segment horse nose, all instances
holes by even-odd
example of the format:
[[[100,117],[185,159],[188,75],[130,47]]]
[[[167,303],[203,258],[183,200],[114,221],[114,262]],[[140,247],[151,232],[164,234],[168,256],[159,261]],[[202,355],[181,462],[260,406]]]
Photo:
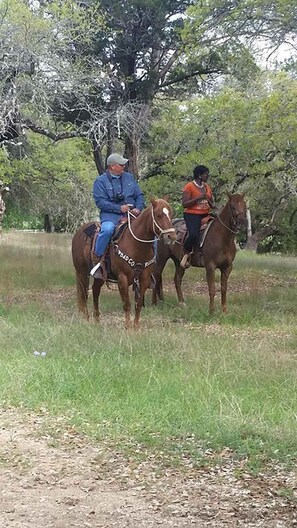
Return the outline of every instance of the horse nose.
[[[177,236],[175,231],[171,233],[166,233],[168,234],[164,235],[164,241],[166,245],[173,245],[177,239]]]

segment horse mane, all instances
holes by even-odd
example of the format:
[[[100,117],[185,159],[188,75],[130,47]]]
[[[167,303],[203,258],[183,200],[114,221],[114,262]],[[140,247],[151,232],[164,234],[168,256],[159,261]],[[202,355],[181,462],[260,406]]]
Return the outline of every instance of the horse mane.
[[[149,203],[146,208],[145,207],[137,217],[132,219],[133,224],[137,218],[141,218],[141,219],[148,214],[151,213],[152,208],[153,208],[156,214],[165,207],[167,208],[170,213],[172,213],[172,209],[170,205],[165,199],[161,198],[151,198]]]
[[[170,212],[172,211],[171,207],[167,200],[166,200],[163,198],[152,198],[150,201],[152,206],[157,209],[166,207]]]

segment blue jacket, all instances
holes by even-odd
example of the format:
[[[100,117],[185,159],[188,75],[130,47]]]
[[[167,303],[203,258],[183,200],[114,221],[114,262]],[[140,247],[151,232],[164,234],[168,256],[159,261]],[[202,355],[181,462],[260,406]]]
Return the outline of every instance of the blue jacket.
[[[107,171],[95,179],[93,187],[93,196],[96,204],[100,211],[100,221],[112,221],[116,225],[124,214],[120,212],[121,205],[130,204],[135,208],[142,210],[145,206],[143,193],[140,188],[133,175],[129,172],[125,172],[120,176],[113,176]],[[124,199],[119,201],[118,202],[117,195],[124,195]]]

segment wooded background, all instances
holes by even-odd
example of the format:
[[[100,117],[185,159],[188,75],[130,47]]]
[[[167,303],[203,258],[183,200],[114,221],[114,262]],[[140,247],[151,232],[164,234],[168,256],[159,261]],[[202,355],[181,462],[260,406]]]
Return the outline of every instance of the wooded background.
[[[297,63],[296,58],[297,6],[295,0],[277,0],[271,4],[265,0],[191,0],[128,0],[40,1],[0,0],[0,179],[11,188],[5,197],[6,211],[3,221],[4,227],[32,228],[61,231],[74,231],[80,223],[96,216],[91,193],[94,178],[104,170],[106,157],[115,150],[130,158],[129,170],[134,173],[147,197],[169,193],[176,215],[181,215],[181,191],[197,163],[210,167],[210,181],[218,203],[226,203],[226,192],[246,192],[251,213],[252,233],[240,242],[255,250],[297,253],[297,111]]]

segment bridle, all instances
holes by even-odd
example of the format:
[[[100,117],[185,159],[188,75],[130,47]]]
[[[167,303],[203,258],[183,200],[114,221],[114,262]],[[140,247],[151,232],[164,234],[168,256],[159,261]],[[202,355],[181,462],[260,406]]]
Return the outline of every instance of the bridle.
[[[231,219],[232,225],[236,227],[236,230],[231,229],[229,226],[227,226],[221,219],[219,214],[217,217],[217,218],[222,225],[228,230],[232,233],[236,235],[239,231],[238,225],[237,218],[234,218],[234,215],[231,206],[231,204],[229,204],[231,213]]]
[[[231,229],[232,228],[228,227],[221,219],[219,214],[217,217],[217,218],[222,225],[229,231],[234,234],[238,234],[238,229],[237,227],[236,231]],[[232,222],[237,226],[236,220],[235,222],[233,218],[232,217]]]
[[[153,230],[158,240],[162,235],[170,233],[175,232],[175,230],[172,226],[172,228],[162,229],[155,219],[153,207],[151,207],[152,218],[153,224]],[[146,243],[150,243],[154,242],[155,238],[151,240],[144,240],[139,238],[133,233],[131,225],[131,216],[134,217],[134,216],[129,210],[128,212],[128,227],[130,232],[134,239],[140,242]],[[159,233],[156,232],[155,228],[159,229]]]

